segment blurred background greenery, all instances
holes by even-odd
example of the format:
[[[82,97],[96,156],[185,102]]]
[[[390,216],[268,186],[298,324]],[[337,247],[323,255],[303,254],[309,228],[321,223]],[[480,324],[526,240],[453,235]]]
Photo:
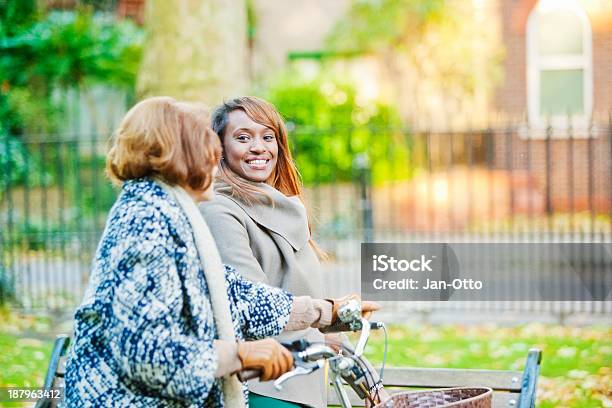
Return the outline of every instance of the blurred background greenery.
[[[87,282],[90,260],[116,192],[102,173],[108,140],[127,108],[148,95],[167,95],[214,105],[235,95],[253,94],[267,99],[277,106],[287,122],[291,145],[304,183],[317,241],[331,254],[324,266],[330,291],[359,290],[359,245],[362,240],[394,241],[438,239],[595,242],[612,240],[612,63],[608,45],[612,43],[612,2],[603,0],[285,0],[0,0],[0,303],[5,305],[0,315],[0,386],[40,384],[54,333],[70,330],[71,315]],[[536,314],[549,313],[565,324],[572,317],[602,323],[602,327],[520,325],[516,327],[399,325],[391,330],[391,365],[520,369],[527,349],[533,345],[544,349],[540,407],[612,406],[610,302],[565,303],[543,302],[518,310],[523,322]],[[455,313],[457,320],[493,309],[501,318],[513,308],[481,303],[467,307],[451,302],[431,302],[426,310]],[[381,358],[381,339],[375,338],[368,350],[375,362]]]

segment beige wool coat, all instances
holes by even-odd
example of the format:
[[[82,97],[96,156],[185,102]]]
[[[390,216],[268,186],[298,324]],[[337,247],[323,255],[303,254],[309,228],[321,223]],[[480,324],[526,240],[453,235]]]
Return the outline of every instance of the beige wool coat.
[[[214,200],[203,203],[200,208],[216,241],[223,262],[232,266],[246,279],[282,288],[296,295],[306,295],[316,298],[324,298],[320,264],[315,252],[309,243],[310,236],[306,209],[297,197],[288,197],[267,184],[258,183],[258,187],[262,188],[274,200],[274,205],[258,204],[249,205],[231,196],[229,185],[217,184]],[[323,370],[318,370],[307,376],[298,376],[286,382],[282,391],[277,391],[271,382],[260,382],[256,380],[249,382],[249,390],[261,395],[304,404],[319,408],[327,405],[326,396],[327,390]],[[276,339],[282,342],[289,342],[304,337],[312,341],[324,341],[324,336],[316,329],[310,329],[283,333]]]

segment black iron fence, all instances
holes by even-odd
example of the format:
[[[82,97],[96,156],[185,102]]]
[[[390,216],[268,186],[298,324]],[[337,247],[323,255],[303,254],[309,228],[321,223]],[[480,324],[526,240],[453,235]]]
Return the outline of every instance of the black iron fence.
[[[317,240],[330,256],[324,264],[331,294],[359,289],[359,244],[364,241],[559,242],[612,242],[612,123],[606,121],[583,129],[562,128],[532,129],[525,125],[515,124],[479,130],[445,132],[435,131],[416,132],[404,129],[322,129],[298,128],[291,131],[297,161],[306,185],[306,196]],[[107,138],[47,137],[0,139],[0,295],[25,308],[70,309],[79,302],[88,278],[90,264],[108,211],[117,194],[103,174]],[[609,301],[563,305],[565,312],[581,311],[598,312],[609,310]],[[476,310],[524,308],[526,304],[481,302],[459,306]],[[414,302],[414,308],[460,307],[451,303]],[[530,304],[531,310],[550,310],[550,304]]]

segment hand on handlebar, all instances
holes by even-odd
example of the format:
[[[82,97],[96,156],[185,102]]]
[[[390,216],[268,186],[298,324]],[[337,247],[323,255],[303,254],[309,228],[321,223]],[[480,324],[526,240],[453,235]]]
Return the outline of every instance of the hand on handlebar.
[[[268,381],[277,378],[293,368],[293,358],[292,353],[274,339],[269,338],[263,340],[240,342],[238,344],[238,356],[242,364],[242,370],[255,370],[260,372],[260,381]]]
[[[342,306],[346,305],[349,301],[355,301],[360,302],[361,306],[361,313],[363,318],[369,319],[372,313],[380,309],[381,305],[376,302],[370,301],[361,301],[360,297],[356,294],[352,294],[336,299],[325,299],[332,303],[332,325],[336,323],[339,319],[338,312]]]

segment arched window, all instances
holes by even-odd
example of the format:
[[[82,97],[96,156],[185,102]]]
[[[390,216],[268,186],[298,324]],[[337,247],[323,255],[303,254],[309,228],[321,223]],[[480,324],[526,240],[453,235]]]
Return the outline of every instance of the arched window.
[[[528,110],[530,122],[537,126],[545,126],[549,124],[560,126],[567,126],[569,117],[574,125],[586,126],[591,115],[593,94],[592,75],[592,46],[590,22],[584,10],[573,0],[540,0],[529,16],[527,27],[527,50]]]

